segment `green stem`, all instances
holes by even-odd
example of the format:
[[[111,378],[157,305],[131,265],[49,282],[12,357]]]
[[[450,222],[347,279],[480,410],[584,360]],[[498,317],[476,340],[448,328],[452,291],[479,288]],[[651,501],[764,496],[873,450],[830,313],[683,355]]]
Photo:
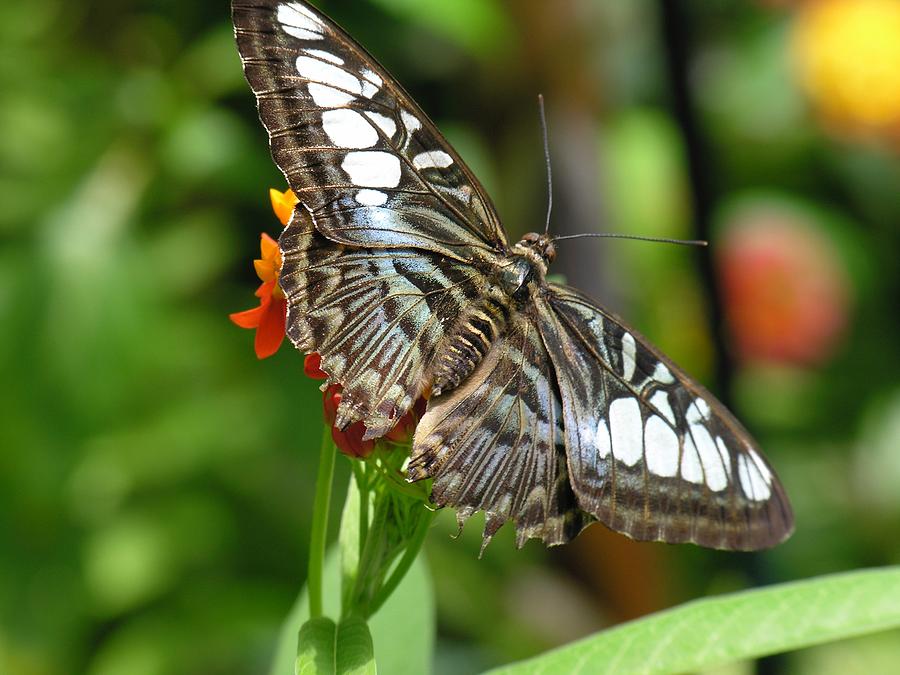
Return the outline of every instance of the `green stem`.
[[[368,614],[373,615],[377,612],[394,591],[403,579],[417,557],[421,549],[434,516],[434,512],[423,507],[424,513],[420,514],[420,520],[403,556],[396,566],[388,579],[382,586],[370,604]]]
[[[369,493],[368,474],[365,462],[350,461],[351,466],[359,493],[359,521],[358,528],[359,534],[358,551],[361,558],[366,538],[367,540],[369,521],[368,515],[369,505]]]
[[[317,618],[323,615],[323,588],[322,584],[332,486],[336,452],[331,437],[330,427],[326,425],[323,430],[316,483],[314,507],[310,544],[307,583],[309,598],[310,618]]]

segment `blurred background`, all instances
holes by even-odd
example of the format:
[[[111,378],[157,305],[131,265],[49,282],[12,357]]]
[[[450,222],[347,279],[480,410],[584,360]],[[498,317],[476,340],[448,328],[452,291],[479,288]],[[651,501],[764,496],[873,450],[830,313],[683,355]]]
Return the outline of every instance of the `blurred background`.
[[[596,231],[710,239],[709,250],[619,241],[562,242],[556,271],[626,318],[733,407],[776,465],[796,509],[797,532],[786,544],[763,554],[733,554],[631,542],[594,525],[570,546],[548,552],[534,542],[517,552],[507,527],[478,562],[479,522],[454,542],[452,518],[440,518],[426,551],[436,590],[439,632],[436,673],[464,673],[525,656],[625,620],[702,595],[900,561],[900,127],[900,0],[737,1],[368,0],[319,4],[383,62],[434,119],[488,187],[512,236],[542,226],[546,201],[536,95],[546,95],[556,184],[556,233]],[[303,580],[321,415],[320,394],[291,348],[257,362],[250,333],[230,324],[226,314],[253,306],[260,231],[279,232],[266,190],[286,187],[274,166],[236,55],[227,3],[32,0],[0,6],[0,642],[0,672],[13,675],[221,673],[265,673],[279,626]],[[900,635],[882,634],[720,672],[872,673],[900,664]]]

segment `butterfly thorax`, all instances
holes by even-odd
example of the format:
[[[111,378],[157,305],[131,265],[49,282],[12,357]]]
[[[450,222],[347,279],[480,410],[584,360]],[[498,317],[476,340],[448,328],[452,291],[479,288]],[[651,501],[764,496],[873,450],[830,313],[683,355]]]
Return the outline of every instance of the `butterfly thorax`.
[[[509,254],[497,265],[495,277],[485,286],[483,296],[469,305],[458,318],[436,357],[432,379],[431,394],[435,396],[455,388],[472,373],[488,352],[491,346],[503,333],[510,319],[510,313],[529,301],[543,284],[547,269],[555,254],[552,243],[543,235],[529,234],[510,249]]]
[[[516,244],[512,248],[509,255],[501,266],[500,284],[506,294],[514,300],[520,301],[530,298],[544,282],[549,265],[555,259],[555,248],[549,237],[535,233],[528,233]]]

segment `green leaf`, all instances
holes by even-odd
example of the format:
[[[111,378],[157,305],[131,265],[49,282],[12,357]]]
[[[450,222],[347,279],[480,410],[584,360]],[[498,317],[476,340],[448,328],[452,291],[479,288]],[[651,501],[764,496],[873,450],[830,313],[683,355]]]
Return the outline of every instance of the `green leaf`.
[[[531,659],[490,671],[491,675],[509,675],[545,673],[589,674],[604,673],[682,673],[861,635],[900,626],[900,566],[833,575],[696,601],[611,629]]]
[[[331,619],[320,617],[306,622],[299,631],[295,674],[300,675],[321,675],[334,672],[334,658],[337,627]]]
[[[298,649],[295,675],[374,675],[376,671],[372,639],[365,621],[357,617],[349,617],[337,625],[330,619],[320,617],[306,622],[299,631]]]
[[[351,476],[344,507],[342,512],[338,545],[340,550],[342,613],[348,609],[356,580],[360,554],[360,509],[361,505],[360,492],[355,478]]]
[[[373,641],[368,625],[362,618],[351,616],[342,620],[338,626],[336,648],[337,664],[336,675],[376,675],[376,666]]]
[[[368,619],[377,663],[381,672],[399,675],[420,675],[432,671],[432,656],[435,632],[435,616],[433,592],[424,561],[421,555],[396,590],[380,610]],[[282,625],[270,675],[292,675],[297,655],[297,629],[309,619],[307,594],[305,587],[298,596],[290,613]],[[337,616],[340,611],[340,568],[338,551],[334,547],[327,556],[324,573],[324,607],[326,615]]]

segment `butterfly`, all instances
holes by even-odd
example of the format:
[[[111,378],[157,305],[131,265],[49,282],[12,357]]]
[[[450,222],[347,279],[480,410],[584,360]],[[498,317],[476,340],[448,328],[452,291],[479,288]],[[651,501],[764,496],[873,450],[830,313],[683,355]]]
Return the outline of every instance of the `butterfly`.
[[[235,39],[275,161],[299,201],[278,242],[284,259],[279,279],[288,302],[287,334],[298,349],[321,355],[321,369],[344,390],[335,423],[341,428],[363,421],[368,439],[383,437],[423,394],[429,401],[414,435],[407,479],[433,479],[431,498],[436,505],[456,508],[460,528],[474,512],[485,511],[484,546],[505,522],[513,521],[518,547],[533,537],[549,545],[564,544],[595,520],[634,539],[693,543],[717,549],[752,550],[776,545],[792,533],[793,515],[783,486],[749,434],[725,407],[635,331],[576,289],[549,281],[546,274],[556,255],[552,237],[536,233],[510,244],[490,197],[454,149],[400,85],[341,28],[305,1],[233,0]]]

